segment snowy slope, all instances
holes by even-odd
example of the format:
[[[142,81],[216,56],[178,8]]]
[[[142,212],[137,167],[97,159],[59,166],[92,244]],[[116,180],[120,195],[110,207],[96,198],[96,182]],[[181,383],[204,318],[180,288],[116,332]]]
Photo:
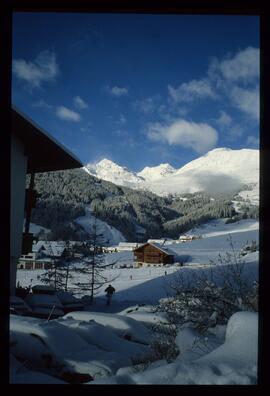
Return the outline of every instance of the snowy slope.
[[[205,155],[185,165],[172,175],[163,180],[156,181],[149,184],[149,189],[160,195],[165,195],[169,193],[193,193],[198,191],[217,192],[224,192],[231,191],[238,188],[243,184],[252,184],[256,187],[259,181],[259,151],[250,149],[234,150],[223,148],[219,148],[211,151]]]
[[[186,233],[186,235],[200,235],[204,238],[221,235],[229,234],[233,234],[239,232],[244,232],[248,231],[259,230],[259,221],[250,219],[246,220],[242,220],[234,223],[226,224],[226,219],[218,219],[216,220],[212,220],[193,229]]]
[[[29,232],[34,234],[34,236],[38,236],[40,234],[46,234],[50,233],[51,230],[42,226],[38,225],[34,223],[30,223],[30,227]],[[24,220],[24,226],[22,227],[25,227],[25,222]]]
[[[98,219],[96,219],[97,234],[101,234],[103,237],[104,242],[104,246],[116,245],[120,242],[124,242],[125,238],[120,231],[119,231],[105,222]],[[83,227],[86,232],[90,234],[93,233],[93,227],[95,223],[95,218],[91,213],[89,206],[85,206],[85,216],[81,216],[76,219],[75,222]]]
[[[259,150],[248,149],[234,150],[227,148],[217,148],[210,151],[206,154],[194,160],[177,170],[168,164],[161,164],[158,166],[145,168],[137,174],[106,159],[101,161],[95,165],[88,165],[84,168],[89,173],[99,178],[121,185],[137,189],[144,189],[149,190],[159,195],[189,193],[193,193],[198,191],[217,192],[227,192],[237,189],[243,185],[252,185],[252,189],[248,195],[258,197],[259,169]],[[254,189],[255,193],[251,193]]]

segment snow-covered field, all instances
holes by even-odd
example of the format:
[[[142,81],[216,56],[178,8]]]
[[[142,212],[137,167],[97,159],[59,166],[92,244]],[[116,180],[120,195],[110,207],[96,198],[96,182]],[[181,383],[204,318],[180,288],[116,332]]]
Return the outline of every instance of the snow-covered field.
[[[233,315],[227,325],[213,327],[203,339],[193,328],[179,329],[175,341],[180,351],[178,356],[171,364],[165,360],[151,361],[153,334],[150,329],[150,325],[159,321],[166,324],[166,313],[155,314],[154,309],[159,300],[172,294],[171,285],[178,273],[187,278],[193,274],[218,272],[223,266],[210,264],[210,259],[218,263],[219,254],[224,256],[231,251],[228,237],[231,236],[235,253],[239,252],[243,245],[259,239],[259,226],[257,221],[243,220],[238,223],[226,224],[222,220],[210,222],[204,226],[190,232],[203,235],[201,239],[179,244],[170,245],[179,255],[186,258],[185,266],[181,267],[174,265],[164,267],[126,268],[106,268],[104,272],[116,290],[110,307],[105,304],[105,286],[101,288],[93,306],[86,308],[82,312],[66,314],[65,317],[48,322],[38,319],[29,320],[24,317],[13,317],[11,322],[12,338],[16,357],[35,360],[33,367],[23,368],[14,357],[11,362],[11,382],[15,383],[34,382],[45,383],[50,382],[61,383],[63,378],[50,377],[51,372],[45,369],[40,356],[53,351],[54,365],[64,364],[71,369],[84,374],[91,372],[93,377],[89,384],[251,384],[256,384],[257,373],[258,315],[253,312],[239,312]],[[244,255],[246,277],[251,281],[258,279],[258,251]],[[25,270],[17,270],[17,279],[22,286],[38,284],[42,270],[29,271]],[[106,254],[107,265],[115,261],[130,264],[132,260],[132,252]],[[134,359],[138,361],[145,362],[142,366],[134,366]],[[42,338],[46,345],[38,343],[38,337]],[[31,337],[29,333],[38,334],[36,338]]]
[[[172,249],[185,261],[185,265],[181,267],[174,265],[162,267],[122,268],[106,268],[103,273],[108,280],[115,279],[112,283],[116,290],[114,298],[115,310],[117,309],[116,303],[120,303],[121,307],[138,302],[143,303],[157,303],[159,299],[164,297],[171,291],[169,286],[177,270],[187,274],[196,271],[207,271],[214,266],[209,264],[211,259],[218,264],[219,254],[224,256],[231,250],[228,238],[230,234],[232,239],[235,251],[239,251],[247,242],[258,241],[259,235],[259,225],[258,221],[252,220],[241,220],[240,222],[226,225],[222,219],[210,222],[198,229],[193,230],[190,232],[200,234],[204,237],[201,239],[183,243],[170,245],[170,249]],[[105,264],[114,263],[114,267],[118,267],[125,264],[129,267],[133,262],[133,253],[129,251],[125,252],[111,253],[105,254]],[[17,281],[19,281],[21,286],[26,286],[40,284],[39,278],[44,270],[17,270]],[[247,266],[255,271],[253,277],[256,275],[258,259],[258,251],[244,257]],[[98,302],[105,298],[105,285],[98,293]],[[75,271],[73,282],[83,281],[82,275]]]

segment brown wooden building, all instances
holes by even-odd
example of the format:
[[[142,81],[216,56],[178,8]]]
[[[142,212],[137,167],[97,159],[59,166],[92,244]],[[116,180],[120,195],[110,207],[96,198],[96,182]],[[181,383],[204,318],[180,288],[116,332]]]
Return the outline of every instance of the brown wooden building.
[[[175,253],[167,248],[166,246],[163,246],[156,243],[146,243],[139,247],[134,250],[134,255],[135,267],[147,266],[156,265],[161,266],[165,264],[174,264],[174,259]]]

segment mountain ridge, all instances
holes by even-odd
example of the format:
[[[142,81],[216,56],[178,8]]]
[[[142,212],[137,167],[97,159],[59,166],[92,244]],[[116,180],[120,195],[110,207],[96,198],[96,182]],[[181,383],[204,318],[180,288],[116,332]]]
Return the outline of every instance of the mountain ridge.
[[[96,177],[113,183],[120,186],[125,186],[130,188],[147,190],[161,196],[165,196],[169,194],[193,193],[201,191],[225,193],[236,189],[242,185],[253,184],[258,186],[259,178],[259,150],[253,149],[233,149],[223,147],[213,149],[204,155],[192,161],[177,169],[166,163],[151,167],[148,166],[136,173],[109,160],[105,159],[94,165],[88,164],[83,168],[89,173]]]

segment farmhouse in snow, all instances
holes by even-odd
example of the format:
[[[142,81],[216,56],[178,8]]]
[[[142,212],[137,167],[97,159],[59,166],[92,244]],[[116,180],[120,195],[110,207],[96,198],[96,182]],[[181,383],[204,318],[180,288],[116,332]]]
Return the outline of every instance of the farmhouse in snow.
[[[46,269],[50,267],[51,265],[52,260],[50,258],[42,257],[44,258],[39,258],[38,254],[36,252],[32,252],[25,255],[21,255],[21,256],[18,261],[17,268],[18,269],[25,270],[42,269]]]
[[[64,241],[39,241],[33,244],[32,248],[32,252],[25,255],[21,255],[18,262],[17,269],[46,269],[51,265],[53,258],[61,258],[65,257],[69,255],[66,245]]]
[[[134,255],[135,267],[148,266],[161,266],[165,264],[173,264],[175,261],[175,257],[176,253],[164,246],[157,243],[145,243],[134,250]]]

